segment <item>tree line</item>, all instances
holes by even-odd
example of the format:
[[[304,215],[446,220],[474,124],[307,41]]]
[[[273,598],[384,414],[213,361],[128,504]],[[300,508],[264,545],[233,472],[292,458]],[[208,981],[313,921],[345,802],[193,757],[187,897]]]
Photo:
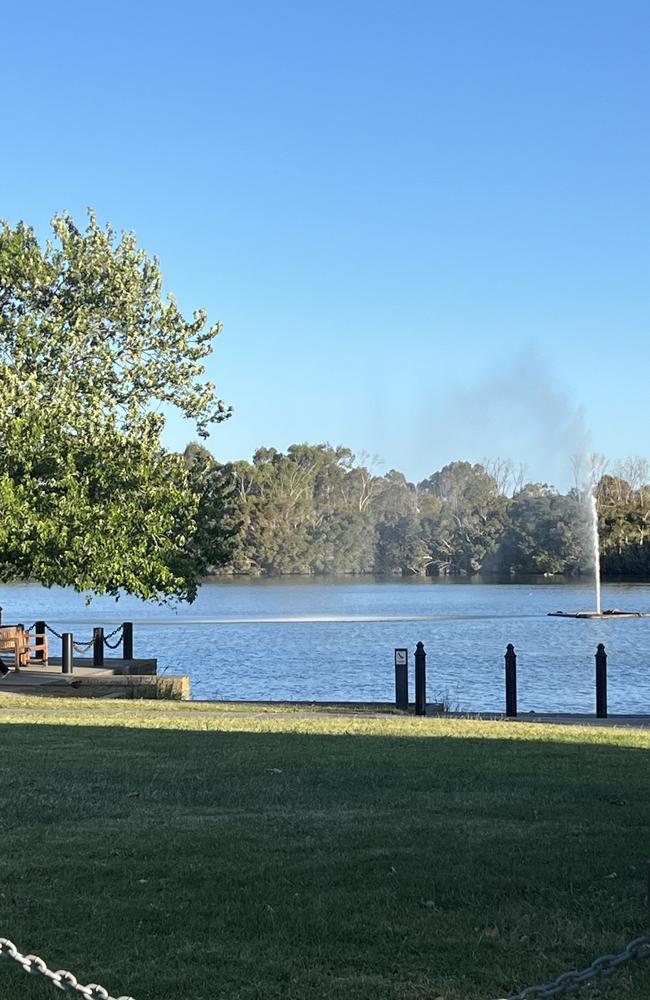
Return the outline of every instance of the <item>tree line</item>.
[[[126,592],[147,600],[193,601],[203,578],[215,573],[262,575],[296,574],[467,575],[478,573],[579,573],[589,570],[588,500],[578,487],[563,494],[545,484],[531,483],[508,462],[452,462],[415,485],[396,469],[379,475],[373,463],[341,446],[294,444],[284,452],[261,447],[250,462],[218,463],[201,443],[188,445],[184,454],[173,453],[161,443],[168,410],[192,421],[201,441],[232,412],[206,377],[205,362],[221,329],[199,308],[186,320],[172,295],[164,293],[159,261],[139,248],[133,233],[116,233],[90,213],[83,232],[66,213],[52,219],[52,240],[42,245],[31,226],[0,222],[0,577],[0,583],[20,579],[116,596]],[[601,462],[590,469],[597,496],[604,571],[613,575],[650,576],[650,493],[646,463],[636,460],[607,475]]]
[[[469,576],[475,574],[580,574],[593,572],[588,495],[579,485],[563,493],[544,483],[526,482],[524,470],[502,460],[474,464],[464,461],[453,462],[416,484],[395,469],[380,475],[364,455],[358,461],[349,448],[295,443],[284,453],[273,448],[259,448],[252,460],[218,464],[204,447],[192,442],[184,452],[185,466],[212,480],[221,492],[229,552],[220,566],[211,566],[210,572],[272,576],[288,574],[368,574],[412,576]],[[608,575],[650,576],[650,495],[646,463],[638,460],[625,463],[612,474],[600,473],[596,482],[602,571]]]

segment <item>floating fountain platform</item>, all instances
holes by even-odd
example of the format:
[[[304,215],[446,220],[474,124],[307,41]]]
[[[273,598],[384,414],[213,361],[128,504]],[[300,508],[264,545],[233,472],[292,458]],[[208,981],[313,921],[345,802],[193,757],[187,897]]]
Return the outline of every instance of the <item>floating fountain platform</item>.
[[[568,618],[593,619],[616,618],[645,618],[650,617],[650,613],[635,612],[631,612],[614,609],[602,611],[584,611],[572,612],[558,611],[546,613],[548,616]]]

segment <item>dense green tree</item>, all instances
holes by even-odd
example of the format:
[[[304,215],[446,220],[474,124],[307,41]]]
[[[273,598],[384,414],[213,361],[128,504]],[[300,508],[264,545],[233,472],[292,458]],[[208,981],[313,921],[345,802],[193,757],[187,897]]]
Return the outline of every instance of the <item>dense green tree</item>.
[[[508,506],[508,521],[500,546],[498,564],[508,571],[535,574],[573,574],[587,568],[588,560],[585,513],[579,495],[575,493],[565,496],[545,484],[528,484],[514,495]]]
[[[379,523],[377,530],[377,542],[375,564],[375,571],[379,574],[399,574],[404,576],[417,575],[427,575],[432,562],[428,529],[428,524],[418,517],[405,515],[395,521]]]
[[[116,595],[122,590],[147,598],[192,599],[207,566],[220,564],[227,556],[226,538],[220,535],[219,514],[224,502],[213,481],[190,473],[181,456],[167,453],[159,440],[165,421],[158,408],[171,406],[195,422],[200,437],[230,413],[210,383],[202,382],[203,362],[220,327],[208,327],[202,310],[187,322],[172,297],[163,298],[159,263],[137,247],[132,233],[117,237],[109,227],[102,229],[91,213],[85,233],[80,232],[67,214],[53,219],[54,241],[42,247],[29,226],[0,224],[0,495],[4,514],[0,527],[0,579],[26,578]]]
[[[441,575],[470,575],[480,571],[488,557],[495,552],[505,524],[507,501],[498,488],[495,478],[487,472],[482,465],[472,465],[467,462],[453,462],[418,485],[418,489],[424,500],[429,499],[428,513],[431,533],[431,553],[430,570]]]
[[[599,516],[599,529],[601,544],[602,566],[606,573],[634,577],[650,575],[650,489],[643,479],[634,483],[620,475],[603,475],[596,488]]]

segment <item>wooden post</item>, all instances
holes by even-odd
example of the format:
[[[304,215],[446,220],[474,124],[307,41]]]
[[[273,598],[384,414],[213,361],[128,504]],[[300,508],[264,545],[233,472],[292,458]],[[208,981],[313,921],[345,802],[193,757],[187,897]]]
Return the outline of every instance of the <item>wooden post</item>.
[[[124,622],[122,626],[123,632],[123,657],[125,660],[129,660],[133,659],[133,623],[129,622]]]
[[[603,644],[599,643],[597,647],[597,651],[595,655],[596,665],[596,718],[607,718],[607,655]]]
[[[44,642],[46,635],[46,622],[40,620],[35,622],[35,640],[34,659],[37,661],[43,662],[45,658],[44,647]]]
[[[93,629],[93,665],[100,667],[104,665],[104,631],[103,627],[97,627]]]
[[[62,636],[62,673],[73,673],[74,665],[73,659],[74,655],[73,642],[73,633],[65,632]]]
[[[426,699],[426,653],[422,642],[421,641],[416,644],[415,661],[415,714],[421,716],[426,716],[427,712]]]
[[[409,705],[408,694],[408,650],[404,648],[395,649],[395,703],[397,708],[403,710],[408,710]]]
[[[505,657],[505,675],[506,697],[506,717],[517,717],[517,687],[516,666],[517,660],[515,651],[513,645],[509,643],[506,650]]]

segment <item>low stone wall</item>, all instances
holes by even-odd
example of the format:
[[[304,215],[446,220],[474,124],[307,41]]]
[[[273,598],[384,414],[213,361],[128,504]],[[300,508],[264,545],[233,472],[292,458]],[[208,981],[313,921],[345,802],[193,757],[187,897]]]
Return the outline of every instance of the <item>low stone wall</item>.
[[[157,674],[157,659],[146,659],[120,660],[107,657],[104,662],[104,666],[113,669],[115,675],[138,675],[140,676]]]
[[[188,676],[170,675],[154,676],[115,675],[111,677],[77,677],[73,675],[69,681],[46,684],[33,689],[29,689],[29,693],[49,697],[113,697],[123,699],[190,700],[190,680]]]

